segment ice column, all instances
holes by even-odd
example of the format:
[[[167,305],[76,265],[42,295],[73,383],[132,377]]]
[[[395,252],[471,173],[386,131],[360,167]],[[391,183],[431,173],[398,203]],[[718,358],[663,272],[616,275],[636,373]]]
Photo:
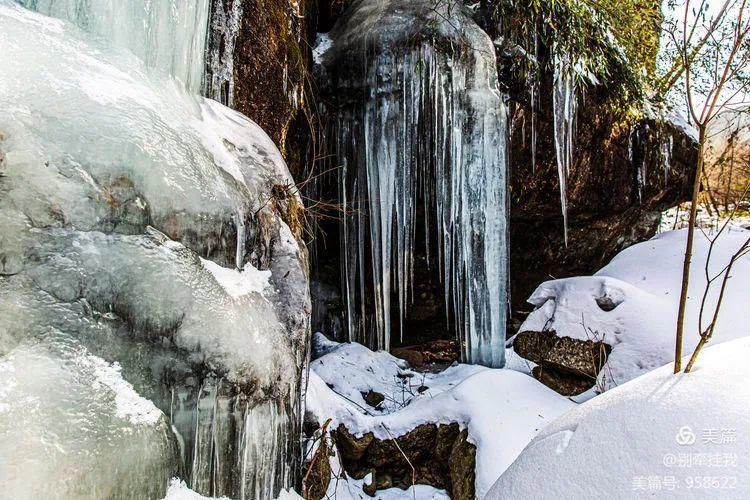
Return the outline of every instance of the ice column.
[[[494,49],[487,35],[479,29],[458,4],[435,5],[428,1],[382,1],[357,3],[348,22],[333,32],[333,48],[324,55],[324,62],[336,81],[333,86],[340,95],[353,88],[355,99],[343,101],[334,114],[340,177],[339,198],[348,209],[342,225],[343,290],[346,296],[350,338],[377,348],[388,348],[414,298],[411,292],[417,231],[425,231],[425,240],[436,245],[436,258],[444,285],[446,309],[451,311],[457,335],[463,340],[465,361],[491,366],[503,366],[507,292],[507,246],[506,223],[507,105],[498,89]],[[418,200],[424,200],[424,227],[417,227]],[[370,317],[366,307],[371,291],[375,309]],[[398,320],[393,327],[392,311],[397,312]]]
[[[82,29],[108,39],[115,45],[129,50],[151,69],[168,73],[181,81],[192,93],[200,93],[204,69],[206,37],[211,0],[61,0],[15,0],[27,8],[44,14],[73,22]]]
[[[564,229],[564,239],[566,247],[568,243],[568,178],[573,156],[573,140],[575,132],[575,123],[577,114],[576,85],[570,70],[564,68],[564,64],[558,60],[555,67],[553,96],[554,120],[554,139],[559,182],[559,186]]]

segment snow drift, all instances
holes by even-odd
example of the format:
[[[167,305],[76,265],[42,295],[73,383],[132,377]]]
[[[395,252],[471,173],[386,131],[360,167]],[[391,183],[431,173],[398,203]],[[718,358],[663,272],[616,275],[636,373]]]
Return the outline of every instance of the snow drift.
[[[539,433],[484,497],[488,500],[511,498],[559,499],[564,498],[711,498],[742,499],[750,497],[750,479],[747,475],[747,465],[750,461],[747,409],[750,405],[750,389],[746,383],[750,375],[747,360],[750,355],[750,338],[743,338],[708,348],[702,353],[693,373],[674,375],[671,364],[613,389],[568,412]]]
[[[673,360],[676,317],[679,299],[686,231],[673,231],[660,234],[650,240],[633,246],[620,253],[606,266],[591,277],[578,277],[549,281],[540,285],[527,301],[537,307],[521,326],[519,332],[553,330],[560,336],[583,340],[601,340],[613,347],[607,363],[600,375],[604,386],[609,389],[663,365]],[[745,320],[750,299],[750,259],[746,256],[735,263],[712,342],[722,342],[750,334],[750,324]],[[695,242],[685,328],[684,352],[689,353],[698,342],[698,323],[701,301],[707,281],[705,267],[710,245],[706,236],[697,232]],[[719,237],[711,255],[708,275],[712,277],[720,273],[748,237],[750,232],[736,228],[728,228]],[[702,327],[707,327],[721,284],[719,279],[711,285]]]
[[[455,421],[468,430],[468,440],[477,446],[476,467],[476,494],[481,498],[495,480],[512,462],[534,435],[555,418],[572,407],[573,403],[525,374],[510,369],[491,369],[480,366],[457,364],[438,374],[412,372],[402,361],[384,352],[373,352],[358,344],[335,344],[316,334],[316,344],[324,346],[324,355],[312,362],[306,402],[308,411],[321,423],[331,417],[331,429],[343,423],[351,433],[358,435],[371,432],[381,440],[401,436],[420,424],[428,423],[449,424]],[[373,410],[363,401],[361,393],[370,390],[381,392],[386,398],[383,412]],[[416,391],[419,386],[428,387],[422,392]],[[511,351],[508,359],[515,361]]]

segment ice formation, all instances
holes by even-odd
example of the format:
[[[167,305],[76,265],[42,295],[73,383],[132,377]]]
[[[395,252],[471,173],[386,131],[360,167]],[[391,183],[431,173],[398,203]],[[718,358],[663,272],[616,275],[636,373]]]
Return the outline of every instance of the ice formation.
[[[498,89],[494,48],[488,36],[474,23],[459,2],[380,0],[357,2],[330,35],[331,47],[316,51],[338,102],[333,114],[335,145],[340,171],[340,199],[348,213],[342,224],[343,293],[346,298],[349,338],[377,348],[387,348],[414,297],[411,292],[417,232],[424,232],[428,256],[439,268],[445,290],[446,311],[450,311],[457,333],[465,342],[465,360],[494,367],[503,365],[507,291],[506,179],[507,147],[507,105]],[[392,297],[396,297],[399,320],[392,325]],[[423,213],[424,227],[417,227],[418,213]],[[373,296],[374,312],[364,306]],[[438,249],[431,256],[430,247]]]
[[[162,1],[140,2],[142,9],[116,10],[131,2],[23,2],[64,19],[46,17],[7,0],[0,0],[0,110],[0,316],[0,480],[18,498],[72,496],[128,498],[160,498],[170,478],[177,475],[199,494],[264,499],[290,486],[299,376],[307,325],[306,257],[284,220],[284,201],[273,198],[273,186],[292,182],[278,149],[258,126],[225,106],[193,95],[183,58],[199,57],[190,64],[202,66],[204,53],[184,52],[183,23],[188,11],[196,16],[199,3]],[[119,39],[121,26],[150,26],[147,44],[130,46]],[[175,62],[172,73],[152,70],[164,59]]]
[[[213,9],[211,14],[208,44],[207,63],[205,82],[205,95],[230,107],[233,105],[234,91],[234,51],[242,13],[242,0],[231,0],[230,2],[220,1],[213,2]]]
[[[211,0],[150,1],[133,0],[15,0],[27,8],[53,17],[71,21],[82,29],[105,38],[115,45],[127,49],[138,57],[151,69],[170,74],[180,80],[192,92],[200,92],[204,70],[204,56]]]
[[[564,239],[566,246],[568,242],[568,178],[573,158],[573,141],[575,133],[575,124],[577,115],[576,84],[571,69],[565,67],[568,65],[558,60],[555,65],[553,93],[554,140],[558,173],[559,186],[564,229]]]

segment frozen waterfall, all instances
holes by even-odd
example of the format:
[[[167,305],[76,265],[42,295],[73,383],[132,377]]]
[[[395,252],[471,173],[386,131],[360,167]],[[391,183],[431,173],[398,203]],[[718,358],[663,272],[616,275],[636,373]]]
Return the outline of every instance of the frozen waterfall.
[[[444,285],[446,308],[464,345],[464,357],[468,362],[497,367],[503,365],[507,298],[507,212],[506,205],[507,105],[498,89],[494,48],[488,36],[476,25],[459,2],[376,0],[356,2],[330,35],[332,46],[320,57],[337,105],[331,110],[340,177],[339,198],[348,214],[342,224],[343,283],[350,339],[378,348],[388,348],[414,298],[412,291],[417,231],[424,231],[428,256],[438,268]],[[375,303],[373,312],[365,306],[371,296]],[[417,223],[419,212],[424,213],[424,227]],[[390,311],[398,311],[395,323]]]
[[[178,476],[200,494],[269,500],[291,483],[298,421],[299,381],[307,329],[306,256],[284,220],[284,201],[272,201],[274,186],[292,183],[285,162],[269,137],[255,123],[222,105],[195,95],[202,76],[208,1],[18,1],[0,0],[0,361],[0,482],[13,498],[93,497],[112,498],[161,498],[171,477]]]
[[[211,0],[183,0],[177,1],[157,0],[153,1],[131,0],[16,0],[22,5],[29,9],[54,17],[71,21],[82,29],[105,38],[115,45],[127,49],[143,61],[149,68],[165,72],[182,81],[189,90],[195,93],[200,92],[204,73],[204,55]]]

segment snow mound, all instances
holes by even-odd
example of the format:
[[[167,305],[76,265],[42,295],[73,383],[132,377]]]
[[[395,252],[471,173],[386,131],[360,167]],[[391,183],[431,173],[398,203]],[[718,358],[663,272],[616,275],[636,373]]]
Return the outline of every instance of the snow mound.
[[[190,489],[185,482],[174,477],[170,482],[166,495],[163,500],[226,500],[226,497],[222,497],[218,499],[215,497],[206,497]]]
[[[371,431],[379,440],[401,436],[421,424],[429,423],[446,424],[457,422],[463,428],[468,428],[468,440],[477,446],[476,485],[477,496],[481,497],[499,475],[509,466],[524,447],[547,423],[575,405],[571,402],[525,374],[506,369],[493,369],[472,365],[457,364],[438,374],[414,372],[405,367],[402,361],[385,352],[374,352],[356,343],[338,344],[322,339],[320,333],[316,337],[316,346],[324,345],[326,353],[312,363],[306,399],[307,408],[321,423],[331,417],[330,429],[342,424],[358,436]],[[368,406],[360,393],[375,390],[387,397],[382,411]]]
[[[670,362],[673,357],[676,318],[679,300],[683,257],[687,231],[669,231],[622,251],[606,266],[591,277],[576,277],[545,282],[538,287],[528,300],[536,308],[521,326],[519,331],[554,330],[559,336],[585,340],[601,340],[613,346],[607,365],[600,375],[603,387],[611,388]],[[735,264],[722,307],[712,342],[722,342],[750,334],[750,323],[744,321],[750,290],[746,284],[750,278],[750,259],[744,257]],[[683,350],[690,353],[698,341],[698,320],[702,296],[707,282],[705,266],[709,249],[709,239],[698,231],[695,239]],[[710,258],[709,276],[719,274],[750,234],[744,230],[729,227],[718,239]],[[707,327],[721,284],[721,277],[711,285],[703,327]]]
[[[263,293],[264,290],[269,287],[269,280],[272,272],[267,270],[263,271],[257,269],[250,263],[246,263],[243,269],[239,271],[235,269],[223,267],[209,260],[200,258],[204,268],[211,273],[218,283],[225,290],[227,294],[234,298],[238,298],[251,293]]]
[[[750,373],[747,362],[750,355],[750,339],[744,338],[708,348],[701,354],[693,373],[673,375],[671,364],[607,392],[567,413],[539,433],[489,491],[485,499],[516,498],[554,499],[567,498],[637,498],[641,497],[676,498],[750,498],[750,435],[747,412],[750,407],[750,387],[746,384]]]

